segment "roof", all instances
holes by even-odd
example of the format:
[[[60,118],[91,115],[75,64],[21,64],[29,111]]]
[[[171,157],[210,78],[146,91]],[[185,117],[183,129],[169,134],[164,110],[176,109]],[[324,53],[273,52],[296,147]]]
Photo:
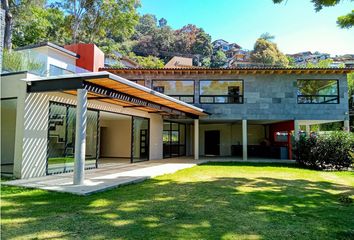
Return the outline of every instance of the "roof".
[[[152,113],[158,113],[162,115],[182,115],[179,113],[184,113],[184,115],[201,116],[205,116],[208,114],[199,108],[145,87],[131,81],[107,72],[89,72],[91,73],[71,74],[53,77],[42,78],[24,79],[24,81],[28,82],[28,92],[37,92],[60,91],[70,94],[76,95],[76,90],[80,88],[86,88],[88,91],[88,95],[89,99],[94,99],[100,101],[122,106],[122,107],[127,108],[129,107]]]
[[[54,44],[50,42],[40,42],[42,43],[38,43],[25,46],[17,48],[14,50],[17,51],[30,49],[37,48],[47,46],[62,52],[73,57],[78,58],[79,58],[79,55],[58,45]]]
[[[235,68],[137,68],[133,69],[115,68],[100,68],[99,71],[107,71],[116,74],[152,74],[182,74],[186,75],[195,74],[221,75],[234,74],[285,74],[345,74],[353,72],[354,68],[337,68],[333,67],[327,68],[302,68],[298,67],[292,68],[270,67],[237,67]]]
[[[193,67],[193,58],[189,58],[177,56],[174,56],[170,61],[165,64],[164,68],[189,68]]]

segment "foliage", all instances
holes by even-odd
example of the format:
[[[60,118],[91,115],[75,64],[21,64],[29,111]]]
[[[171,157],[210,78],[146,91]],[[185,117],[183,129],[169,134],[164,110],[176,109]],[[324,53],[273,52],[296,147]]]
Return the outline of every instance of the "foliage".
[[[351,13],[346,14],[348,15],[341,16],[337,18],[337,23],[339,27],[344,28],[350,28],[354,26],[354,10],[352,10]],[[344,1],[342,0],[311,0],[315,8],[315,11],[318,12],[324,8],[322,7],[331,7],[336,5]],[[284,2],[284,0],[274,0],[272,1],[276,4]],[[350,1],[354,1],[354,0],[350,0]]]
[[[219,50],[212,55],[210,67],[211,67],[215,68],[224,67],[227,62],[227,58],[224,52],[220,50]]]
[[[350,72],[347,76],[348,84],[348,88],[349,94],[347,95],[351,96],[354,95],[354,72],[351,73]]]
[[[19,47],[45,41],[52,41],[61,44],[68,42],[70,38],[66,20],[63,12],[56,8],[45,8],[38,6],[32,5],[34,6],[29,6],[26,10],[18,14],[17,18],[15,18],[15,25],[13,35],[13,43],[15,47]]]
[[[251,53],[251,60],[254,62],[263,64],[265,66],[271,66],[286,67],[289,65],[289,61],[287,57],[281,52],[280,51],[275,43],[269,41],[263,38],[258,38],[254,46],[254,50]]]
[[[306,63],[306,67],[309,68],[328,68],[332,66],[330,65],[334,62],[333,61],[332,59],[325,59],[321,60],[316,63],[314,63],[310,62]]]
[[[275,36],[270,34],[271,33],[267,32],[262,34],[261,34],[260,38],[268,41],[271,41],[275,39]]]
[[[294,58],[290,56],[286,56],[288,60],[289,64],[287,65],[290,67],[296,67],[295,59]]]
[[[340,131],[336,131],[328,134],[322,135],[315,137],[301,137],[299,141],[296,142],[295,147],[296,159],[299,164],[305,167],[322,170],[327,169],[332,169],[341,170],[350,167],[354,159],[352,154],[354,153],[354,134],[346,132]]]
[[[107,0],[109,1],[101,0],[83,0],[81,1],[71,0],[57,2],[51,6],[59,7],[64,12],[66,17],[68,20],[71,31],[69,31],[74,42],[80,41],[87,42],[91,42],[99,44],[101,38],[109,38],[120,41],[127,39],[134,33],[134,29],[138,21],[138,15],[136,10],[140,3],[135,0]]]
[[[39,75],[43,75],[44,74],[45,66],[43,63],[39,62],[28,57],[23,53],[14,51],[10,51],[5,49],[3,52],[2,67],[2,71],[6,72],[11,72],[26,71],[38,73]]]
[[[127,56],[131,59],[138,63],[141,67],[146,68],[161,68],[164,66],[164,62],[160,59],[154,56],[148,56],[146,57],[142,56],[138,56],[133,53],[131,53]]]

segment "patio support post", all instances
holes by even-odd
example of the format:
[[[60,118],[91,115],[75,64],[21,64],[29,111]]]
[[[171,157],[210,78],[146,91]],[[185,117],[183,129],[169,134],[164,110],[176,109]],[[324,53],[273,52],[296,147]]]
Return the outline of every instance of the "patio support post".
[[[310,125],[307,124],[306,127],[306,135],[309,136],[310,136],[311,130],[310,129]]]
[[[344,120],[344,131],[350,132],[350,125],[349,120]]]
[[[194,159],[197,160],[199,159],[199,119],[194,119]]]
[[[247,161],[248,157],[248,148],[247,143],[248,145],[247,134],[248,134],[247,127],[247,121],[248,120],[244,119],[242,121],[242,138],[243,154],[243,160],[246,161]]]
[[[294,137],[297,142],[300,138],[299,131],[300,133],[300,128],[298,120],[294,120]]]
[[[86,142],[86,136],[87,114],[87,102],[88,104],[87,95],[87,89],[77,89],[77,97],[76,120],[76,128],[75,151],[75,157],[74,170],[73,181],[74,185],[82,185],[84,182],[85,158]]]

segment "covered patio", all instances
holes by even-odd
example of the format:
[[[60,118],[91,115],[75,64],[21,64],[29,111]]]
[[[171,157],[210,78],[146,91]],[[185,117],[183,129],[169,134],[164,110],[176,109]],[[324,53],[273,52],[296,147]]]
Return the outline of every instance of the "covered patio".
[[[122,125],[123,120],[128,123],[127,129],[132,130],[129,136],[122,132],[122,129],[116,129],[115,136],[119,135],[125,137],[122,141],[129,145],[125,147],[126,153],[120,156],[125,161],[116,161],[114,166],[121,166],[120,163],[124,164],[129,163],[128,158],[133,163],[157,158],[149,158],[150,145],[159,145],[158,139],[150,139],[149,133],[150,123],[149,119],[133,115],[127,116],[111,113],[102,107],[102,103],[109,105],[117,105],[123,109],[132,109],[144,112],[150,116],[157,116],[165,118],[191,118],[197,123],[200,116],[208,115],[201,109],[173,98],[157,92],[128,80],[106,72],[67,75],[54,77],[26,79],[27,85],[27,92],[31,94],[51,92],[61,92],[67,95],[76,96],[76,105],[66,105],[50,102],[50,112],[48,129],[49,143],[55,143],[55,147],[48,148],[47,174],[54,174],[73,171],[74,173],[69,175],[73,180],[73,185],[93,185],[86,181],[85,170],[100,167],[99,152],[103,152],[104,156],[111,157],[113,150],[101,147],[99,141],[104,140],[104,146],[108,146],[117,139],[112,140],[109,135],[99,134],[99,128],[105,128],[112,133],[112,126],[107,122],[112,122],[114,126]],[[49,160],[53,160],[51,172],[48,171]],[[63,160],[65,164],[63,168],[56,163]],[[162,128],[157,121],[153,129]],[[64,156],[56,156],[58,152],[64,152]],[[95,104],[100,102],[100,107],[95,108]],[[60,128],[63,136],[57,135]],[[194,158],[198,160],[198,153]],[[102,163],[102,167],[108,166]],[[103,162],[113,162],[109,160]],[[56,174],[54,178],[58,178]]]

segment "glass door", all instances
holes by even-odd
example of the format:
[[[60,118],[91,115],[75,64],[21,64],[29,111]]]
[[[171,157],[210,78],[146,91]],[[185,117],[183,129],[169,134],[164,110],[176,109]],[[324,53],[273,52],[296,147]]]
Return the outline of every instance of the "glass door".
[[[149,160],[149,119],[138,117],[133,116],[132,119],[132,147],[131,162],[137,162]]]

